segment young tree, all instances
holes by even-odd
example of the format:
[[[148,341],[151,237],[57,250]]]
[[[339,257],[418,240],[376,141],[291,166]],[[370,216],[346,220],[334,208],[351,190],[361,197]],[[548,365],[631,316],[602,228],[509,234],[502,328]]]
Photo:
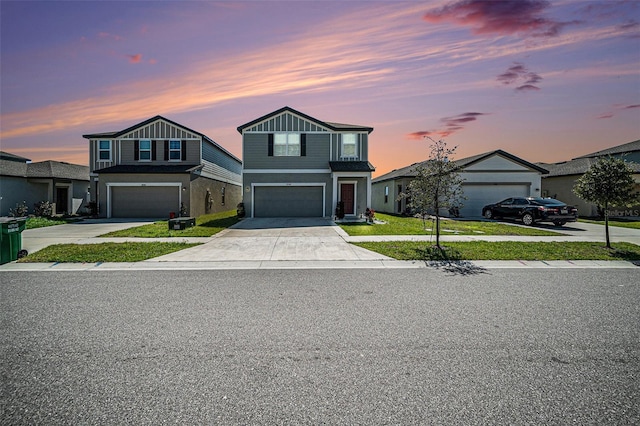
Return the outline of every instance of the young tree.
[[[440,241],[440,209],[458,208],[462,206],[463,194],[461,184],[463,180],[459,175],[458,168],[454,162],[450,161],[450,157],[454,154],[457,147],[449,148],[444,140],[435,141],[431,137],[426,137],[431,141],[429,158],[426,162],[418,164],[415,170],[417,175],[410,183],[404,196],[410,199],[410,207],[420,212],[423,216],[430,212],[434,213],[436,220],[436,247],[441,250]]]
[[[623,206],[630,205],[637,199],[638,195],[634,193],[634,188],[633,169],[622,159],[608,156],[601,158],[595,163],[590,168],[585,174],[578,179],[572,191],[581,198],[588,202],[594,203],[603,208],[604,212],[605,222],[606,248],[611,248],[609,232],[609,208],[612,206]]]

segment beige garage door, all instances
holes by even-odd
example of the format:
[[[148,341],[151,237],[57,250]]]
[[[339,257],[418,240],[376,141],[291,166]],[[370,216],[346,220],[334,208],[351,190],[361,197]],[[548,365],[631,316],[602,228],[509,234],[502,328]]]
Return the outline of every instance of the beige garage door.
[[[461,217],[480,217],[482,214],[482,207],[488,204],[494,203],[506,198],[515,196],[522,197],[526,197],[530,195],[530,186],[526,184],[495,183],[497,184],[463,184],[464,194],[467,199],[463,201],[464,206],[460,211]]]
[[[142,187],[136,186],[132,187],[126,186],[120,187],[116,186],[111,188],[111,213],[112,217],[128,218],[168,218],[170,212],[179,213],[179,187],[175,186],[161,187],[146,186]]]

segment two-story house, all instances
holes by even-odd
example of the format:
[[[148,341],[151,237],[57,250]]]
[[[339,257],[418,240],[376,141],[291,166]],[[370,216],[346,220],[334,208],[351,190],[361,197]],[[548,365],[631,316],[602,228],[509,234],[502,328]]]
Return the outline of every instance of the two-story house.
[[[179,215],[181,211],[186,215],[196,217],[203,214],[235,209],[242,197],[242,162],[207,136],[160,116],[156,116],[120,131],[82,135],[89,140],[90,182],[91,201],[95,203],[100,217],[124,217],[167,218],[172,213]]]
[[[371,173],[375,170],[368,160],[368,135],[373,131],[372,127],[321,121],[287,106],[251,121],[236,128],[242,135],[243,163],[243,199],[248,217],[333,217],[339,201],[343,201],[345,217],[361,215],[371,203]]]

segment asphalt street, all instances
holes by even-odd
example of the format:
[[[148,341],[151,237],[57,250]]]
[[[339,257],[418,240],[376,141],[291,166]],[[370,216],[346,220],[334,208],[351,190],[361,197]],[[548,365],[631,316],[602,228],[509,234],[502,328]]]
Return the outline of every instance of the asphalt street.
[[[462,273],[445,269],[349,270],[302,270],[6,272],[0,275],[1,366],[2,382],[0,424],[19,424],[555,424],[640,424],[640,283],[636,269],[473,270]]]

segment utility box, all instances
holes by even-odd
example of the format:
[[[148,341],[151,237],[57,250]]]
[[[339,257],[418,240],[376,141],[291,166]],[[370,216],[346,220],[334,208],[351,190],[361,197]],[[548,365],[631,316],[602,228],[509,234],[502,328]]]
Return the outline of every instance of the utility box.
[[[168,225],[169,230],[183,230],[190,227],[194,227],[196,224],[196,219],[193,217],[180,217],[176,218],[170,219],[169,218]]]
[[[22,249],[22,237],[21,233],[25,230],[27,218],[1,217],[0,220],[0,264],[4,264],[15,260],[26,255],[26,251]]]

